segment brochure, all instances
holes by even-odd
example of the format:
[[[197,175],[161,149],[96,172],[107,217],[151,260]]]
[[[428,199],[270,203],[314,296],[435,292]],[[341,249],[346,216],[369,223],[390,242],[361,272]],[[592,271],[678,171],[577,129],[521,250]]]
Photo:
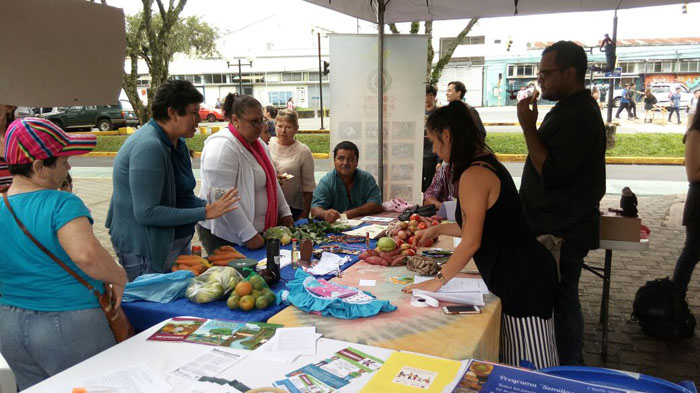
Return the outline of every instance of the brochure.
[[[241,322],[222,320],[209,320],[183,341],[188,342],[210,345],[228,347],[236,349],[253,350],[257,348],[269,340],[274,335],[277,328],[283,327],[283,325],[277,324],[270,324],[258,322]]]
[[[401,351],[392,353],[381,368],[364,387],[361,392],[373,393],[396,392],[442,392],[449,385],[453,383],[459,374],[462,363],[458,361]]]
[[[174,317],[156,332],[147,339],[147,340],[180,342],[185,340],[188,336],[194,332],[205,323],[209,319],[182,317]]]
[[[628,390],[606,387],[549,375],[530,370],[517,368],[483,361],[471,360],[467,367],[467,371],[461,379],[454,392],[459,393],[472,393],[476,392],[485,393],[527,393],[550,392],[568,393],[581,392],[612,393],[624,393]]]

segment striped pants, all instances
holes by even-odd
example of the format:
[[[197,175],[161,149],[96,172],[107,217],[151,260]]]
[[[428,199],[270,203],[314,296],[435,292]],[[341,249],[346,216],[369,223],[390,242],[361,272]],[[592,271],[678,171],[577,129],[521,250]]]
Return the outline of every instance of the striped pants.
[[[518,367],[522,359],[534,364],[536,369],[559,366],[554,329],[554,318],[544,319],[535,316],[518,318],[502,313],[501,328],[499,362],[513,366]]]

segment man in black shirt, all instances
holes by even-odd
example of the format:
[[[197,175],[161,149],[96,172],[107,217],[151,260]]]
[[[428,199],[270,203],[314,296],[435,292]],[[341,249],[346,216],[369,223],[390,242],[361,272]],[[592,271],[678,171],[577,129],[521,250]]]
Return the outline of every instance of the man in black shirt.
[[[587,66],[587,58],[583,48],[570,41],[559,41],[543,51],[538,76],[543,98],[558,102],[545,117],[538,131],[536,124],[538,114],[536,101],[530,110],[530,99],[523,100],[518,103],[518,116],[526,141],[529,153],[524,167],[520,191],[525,218],[534,235],[551,234],[563,239],[560,260],[561,281],[554,310],[556,340],[561,364],[568,365],[580,363],[583,332],[583,319],[578,293],[578,285],[584,258],[590,249],[599,248],[599,202],[605,192],[605,155],[606,141],[604,124],[597,104],[583,84]]]
[[[432,150],[432,144],[428,138],[424,128],[424,140],[423,159],[422,182],[421,192],[425,192],[433,180],[435,174],[438,161],[438,157]],[[429,116],[437,109],[436,101],[437,89],[432,85],[427,85],[425,95],[425,110],[424,125]]]

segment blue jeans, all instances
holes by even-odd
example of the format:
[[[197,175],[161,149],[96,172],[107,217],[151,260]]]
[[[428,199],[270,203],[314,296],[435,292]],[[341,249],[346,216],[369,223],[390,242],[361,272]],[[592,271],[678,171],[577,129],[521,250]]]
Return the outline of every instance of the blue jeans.
[[[668,121],[671,121],[673,113],[675,112],[677,116],[677,120],[679,124],[680,122],[680,117],[679,108],[677,107],[670,107],[669,110],[669,114]]]
[[[23,390],[52,376],[112,346],[116,343],[103,311],[99,308],[58,312],[45,312],[28,310],[16,307],[0,305],[0,351],[14,373],[20,390]]]
[[[686,227],[686,240],[682,252],[677,261],[674,269],[672,281],[676,283],[684,293],[686,293],[689,282],[696,264],[697,264],[700,259],[700,227],[695,223],[689,223]]]
[[[152,268],[151,259],[147,257],[134,253],[121,252],[115,245],[114,250],[120,262],[126,272],[129,283],[139,276],[148,273],[166,273],[170,272],[174,263],[179,255],[191,253],[190,243],[193,236],[187,236],[173,240],[174,241],[168,257],[164,263],[162,271],[157,271]]]
[[[580,364],[582,352],[583,329],[584,325],[582,312],[579,297],[579,281],[584,260],[589,250],[578,249],[565,241],[562,245],[560,259],[560,266],[561,280],[558,287],[557,299],[554,308],[554,324],[558,355],[561,365],[575,365]]]

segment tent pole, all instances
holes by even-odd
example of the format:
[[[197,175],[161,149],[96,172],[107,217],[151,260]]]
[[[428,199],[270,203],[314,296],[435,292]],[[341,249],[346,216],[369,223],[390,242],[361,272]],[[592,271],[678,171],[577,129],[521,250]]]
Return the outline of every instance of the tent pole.
[[[610,79],[608,93],[607,97],[608,101],[607,116],[607,123],[611,123],[612,119],[614,93],[615,77],[611,78]],[[616,57],[617,45],[616,37],[617,33],[617,7],[614,14],[613,24],[612,39]],[[610,71],[614,73],[614,69]]]
[[[383,45],[384,47],[384,22],[385,0],[377,0],[378,8],[378,74],[377,78],[378,98],[378,180],[381,200],[383,201],[384,185],[383,147],[383,106],[384,84],[383,74],[384,68]]]

